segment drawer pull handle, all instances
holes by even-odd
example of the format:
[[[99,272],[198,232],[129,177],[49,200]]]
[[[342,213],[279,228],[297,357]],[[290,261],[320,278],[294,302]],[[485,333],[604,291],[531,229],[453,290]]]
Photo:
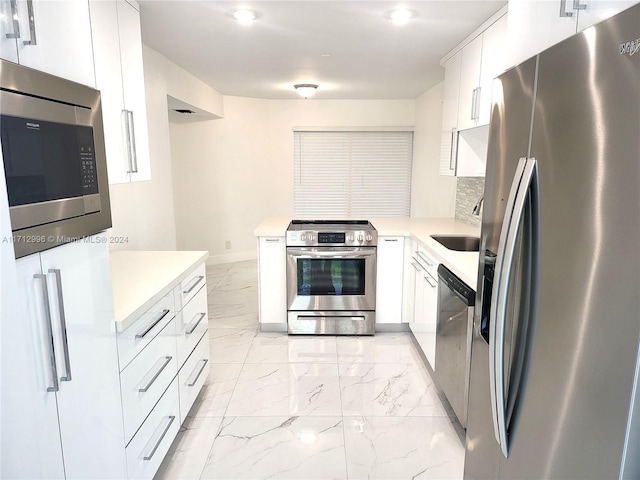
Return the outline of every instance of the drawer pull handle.
[[[172,360],[172,356],[165,356],[162,364],[160,367],[146,385],[138,390],[139,392],[143,393],[147,392],[152,385],[162,372]]]
[[[199,276],[194,280],[196,280],[191,287],[186,290],[183,291],[184,294],[187,294],[191,292],[204,278],[204,276]]]
[[[269,243],[279,243],[280,241],[280,239],[278,238],[266,238],[265,241]]]
[[[193,380],[187,384],[188,387],[192,387],[195,385],[207,364],[208,363],[208,359],[203,359],[199,362],[202,362],[202,365],[197,374]]]
[[[201,322],[202,320],[206,315],[206,313],[200,313],[200,317],[195,321],[192,321],[186,331],[187,336],[188,335],[192,334]],[[197,313],[196,316],[198,315]]]
[[[416,253],[429,267],[433,267],[434,265],[434,263],[424,254],[420,251],[416,251]]]
[[[160,444],[166,435],[168,431],[176,417],[172,415],[168,417],[169,422],[168,422],[163,431],[160,437],[154,447],[149,454],[143,457],[144,460],[147,461],[152,459],[154,455]]]
[[[135,338],[142,338],[145,336],[160,322],[170,311],[169,309],[164,309],[159,317],[153,322],[142,332],[135,335]]]

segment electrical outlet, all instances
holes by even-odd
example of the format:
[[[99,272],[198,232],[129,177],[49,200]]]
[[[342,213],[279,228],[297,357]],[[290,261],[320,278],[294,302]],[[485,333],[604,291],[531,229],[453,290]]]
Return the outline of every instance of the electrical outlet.
[[[232,245],[230,240],[226,240],[228,241],[225,241],[225,248],[228,250],[232,248]]]

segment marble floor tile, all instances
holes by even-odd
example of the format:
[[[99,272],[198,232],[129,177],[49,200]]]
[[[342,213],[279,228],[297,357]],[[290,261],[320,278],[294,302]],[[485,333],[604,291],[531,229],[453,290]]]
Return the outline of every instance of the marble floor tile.
[[[451,420],[445,417],[344,417],[345,440],[348,474],[348,479],[463,479],[464,448],[459,439]]]
[[[257,331],[259,327],[259,323],[258,312],[254,313],[251,313],[239,315],[216,317],[212,317],[210,313],[209,324],[210,330],[223,328],[232,328]]]
[[[287,363],[289,359],[289,338],[286,333],[268,332],[258,332],[254,338],[247,356],[244,363]]]
[[[378,333],[374,336],[350,337],[337,337],[337,345],[338,361],[341,363],[382,363],[405,364],[415,364],[423,362],[410,337],[410,333],[402,333]]]
[[[228,417],[224,419],[202,474],[201,479],[293,479],[297,480],[330,479],[347,479],[342,421],[340,417],[291,417],[283,416],[254,418],[242,417]]]
[[[447,412],[443,407],[437,395],[437,389],[423,366],[418,364],[392,364],[352,363],[350,364],[339,364],[342,406],[344,415],[383,416],[446,416]]]
[[[290,336],[288,344],[288,356],[289,362],[304,363],[337,363],[337,355],[336,338],[332,336]]]
[[[292,364],[244,364],[226,412],[227,416],[328,415],[342,415],[337,364],[312,364],[308,363]]]
[[[223,329],[214,329],[209,332],[210,348],[210,361],[212,364],[221,363],[243,363],[246,357],[253,339],[257,332],[255,331],[244,329],[228,328]]]
[[[156,480],[199,479],[222,421],[222,417],[194,418],[188,417],[182,425],[178,434],[154,478]]]
[[[212,364],[208,378],[196,399],[189,413],[189,416],[197,416],[222,417],[226,411],[242,367],[242,363],[229,363],[227,364]]]

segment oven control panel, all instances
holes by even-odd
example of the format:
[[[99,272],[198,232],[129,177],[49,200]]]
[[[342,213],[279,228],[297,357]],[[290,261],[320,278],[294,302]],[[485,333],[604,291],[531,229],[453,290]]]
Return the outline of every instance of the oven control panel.
[[[286,231],[286,245],[291,246],[377,246],[377,231],[352,231],[346,232],[324,231],[300,231]]]

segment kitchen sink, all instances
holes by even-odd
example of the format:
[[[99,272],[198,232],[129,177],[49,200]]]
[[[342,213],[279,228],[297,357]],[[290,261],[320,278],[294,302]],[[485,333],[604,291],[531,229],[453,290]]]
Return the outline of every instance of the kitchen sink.
[[[432,238],[448,249],[458,251],[475,252],[479,252],[480,239],[477,237],[465,236],[430,235]]]

